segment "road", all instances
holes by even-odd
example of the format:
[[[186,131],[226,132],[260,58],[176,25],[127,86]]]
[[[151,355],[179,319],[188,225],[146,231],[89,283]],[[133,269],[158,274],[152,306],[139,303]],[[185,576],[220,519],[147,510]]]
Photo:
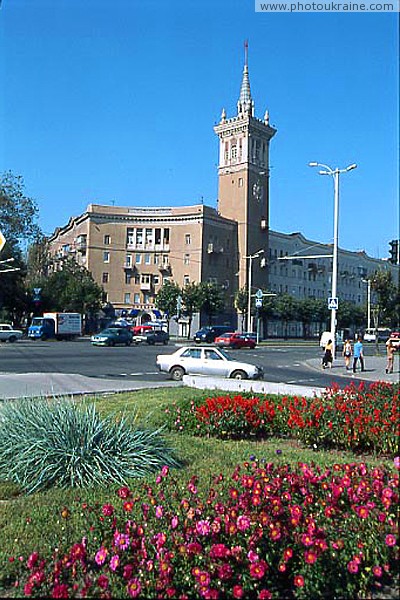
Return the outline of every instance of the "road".
[[[13,344],[6,343],[0,344],[0,374],[22,374],[33,373],[70,374],[99,379],[112,379],[116,381],[162,382],[167,381],[167,376],[158,372],[155,365],[155,354],[170,353],[176,349],[176,345],[173,341],[167,346],[149,346],[145,345],[125,347],[96,347],[91,345],[89,339],[84,338],[74,341],[66,342],[21,340]],[[266,381],[275,382],[292,383],[324,387],[334,381],[343,385],[345,377],[342,369],[339,377],[330,371],[324,371],[310,367],[310,359],[317,359],[322,355],[317,343],[313,346],[287,342],[274,345],[260,346],[255,349],[229,350],[231,354],[241,360],[263,366]],[[366,347],[366,354],[371,353],[374,349]],[[348,380],[355,380],[349,375]]]

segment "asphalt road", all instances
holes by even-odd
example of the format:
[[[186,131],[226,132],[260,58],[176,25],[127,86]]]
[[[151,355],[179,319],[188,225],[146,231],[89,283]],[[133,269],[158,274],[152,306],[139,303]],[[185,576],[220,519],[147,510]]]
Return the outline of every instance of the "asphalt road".
[[[144,345],[125,347],[96,347],[91,345],[89,339],[83,338],[79,340],[67,342],[22,340],[12,344],[6,343],[0,344],[0,373],[14,374],[41,373],[75,374],[98,379],[113,379],[121,381],[161,382],[168,381],[167,376],[158,372],[155,365],[156,354],[171,353],[177,346],[173,341],[167,346],[162,345],[152,346]],[[264,379],[271,382],[305,385],[324,387],[335,380],[343,386],[344,380],[343,373],[338,377],[332,372],[310,368],[306,361],[319,358],[322,354],[317,344],[313,346],[289,342],[283,344],[260,346],[253,350],[245,349],[229,351],[234,357],[244,361],[263,366],[265,374]],[[366,355],[374,350],[366,347]],[[349,375],[349,381],[355,379]]]

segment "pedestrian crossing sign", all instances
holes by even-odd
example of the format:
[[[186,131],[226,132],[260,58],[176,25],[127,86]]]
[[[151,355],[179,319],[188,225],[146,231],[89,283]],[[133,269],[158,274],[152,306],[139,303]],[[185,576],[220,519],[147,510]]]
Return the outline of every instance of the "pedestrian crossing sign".
[[[336,297],[332,297],[328,298],[328,309],[331,310],[337,310],[338,308],[338,298]]]

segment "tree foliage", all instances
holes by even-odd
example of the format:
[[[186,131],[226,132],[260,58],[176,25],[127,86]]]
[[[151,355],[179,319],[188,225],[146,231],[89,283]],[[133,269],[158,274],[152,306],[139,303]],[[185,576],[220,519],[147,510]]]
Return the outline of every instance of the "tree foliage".
[[[234,302],[235,307],[241,315],[241,326],[243,331],[244,327],[245,317],[247,312],[248,306],[248,293],[246,287],[243,287],[236,291]]]
[[[224,306],[224,298],[222,289],[218,285],[214,283],[203,283],[203,281],[200,285],[201,291],[201,308],[207,316],[209,325],[211,325],[213,316],[223,311]]]
[[[184,314],[188,317],[188,333],[187,338],[190,339],[191,335],[191,327],[193,319],[194,314],[200,311],[202,300],[202,291],[201,287],[199,283],[191,282],[182,288],[181,292],[182,300],[182,306]]]
[[[376,292],[378,299],[378,304],[377,308],[379,317],[378,321],[381,325],[385,325],[393,327],[398,326],[400,317],[400,280],[397,286],[393,279],[392,273],[388,271],[377,270],[371,278],[371,289]]]
[[[155,302],[157,308],[164,312],[167,320],[168,330],[169,326],[171,317],[177,314],[177,307],[178,297],[181,293],[181,290],[179,286],[176,282],[168,280],[162,286],[157,294]]]
[[[10,170],[1,176],[0,181],[0,227],[8,245],[15,247],[19,245],[23,242],[35,239],[40,233],[40,229],[37,223],[38,213],[38,208],[36,203],[32,198],[25,196],[24,183],[22,176],[15,176]]]

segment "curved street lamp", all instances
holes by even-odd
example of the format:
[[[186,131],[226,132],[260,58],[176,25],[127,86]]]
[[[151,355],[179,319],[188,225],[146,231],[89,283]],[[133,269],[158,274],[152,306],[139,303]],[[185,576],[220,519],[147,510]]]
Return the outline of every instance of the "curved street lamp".
[[[252,260],[258,257],[264,253],[264,249],[260,249],[260,250],[253,254],[252,255],[244,256],[245,259],[249,259],[248,282],[248,298],[247,319],[247,331],[250,332],[251,330],[251,298],[252,276]]]
[[[343,169],[333,169],[327,165],[316,162],[310,162],[308,166],[313,167],[321,167],[325,170],[319,170],[319,175],[329,175],[333,177],[334,183],[334,229],[333,252],[332,281],[331,298],[336,299],[337,297],[337,284],[338,262],[338,228],[339,206],[339,175],[350,171],[358,167],[356,164],[352,164]],[[336,340],[336,308],[331,308],[331,338],[333,346],[332,353],[333,358],[335,358]]]

